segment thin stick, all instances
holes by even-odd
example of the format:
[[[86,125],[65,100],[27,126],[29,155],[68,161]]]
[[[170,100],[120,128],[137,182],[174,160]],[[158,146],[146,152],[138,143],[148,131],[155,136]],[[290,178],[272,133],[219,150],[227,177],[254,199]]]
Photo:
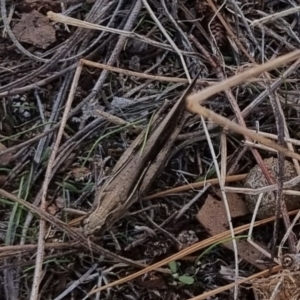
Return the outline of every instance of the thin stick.
[[[190,112],[198,114],[222,126],[228,130],[231,130],[243,135],[245,135],[253,139],[258,141],[262,144],[266,146],[277,150],[285,154],[286,156],[294,158],[300,161],[300,155],[292,151],[291,151],[284,147],[256,133],[229,120],[198,104],[199,103],[192,102],[191,103],[189,99],[187,103],[187,108]]]
[[[62,119],[62,120],[55,143],[50,156],[46,171],[45,178],[42,189],[41,205],[41,209],[45,211],[46,210],[47,202],[46,200],[48,188],[50,182],[52,170],[54,163],[63,134],[67,119],[74,97],[79,80],[82,68],[82,64],[80,61],[76,70],[71,88]],[[38,247],[37,251],[36,264],[30,299],[34,300],[38,299],[39,295],[39,287],[42,269],[43,262],[45,241],[44,236],[45,236],[46,224],[45,220],[41,219],[40,221],[39,232]]]
[[[186,65],[185,61],[181,52],[178,48],[176,44],[174,42],[170,37],[163,26],[162,25],[155,15],[148,3],[147,0],[141,0],[148,11],[150,15],[157,25],[166,38],[173,48],[174,50],[179,56],[189,83],[191,83],[191,80],[188,69]]]
[[[194,189],[198,189],[203,187],[207,184],[215,185],[219,184],[219,180],[218,178],[215,178],[206,180],[200,182],[192,183],[167,190],[150,195],[143,198],[142,200],[150,200],[158,198],[167,196],[172,194],[176,194],[182,192],[188,191]],[[226,183],[240,181],[245,179],[247,175],[248,174],[240,174],[238,175],[226,176],[225,181]]]
[[[256,203],[255,208],[252,215],[250,227],[249,228],[247,241],[254,247],[259,251],[265,255],[266,257],[271,258],[271,256],[269,252],[268,252],[264,249],[254,242],[252,237],[253,235],[253,224],[254,226],[256,216],[264,194],[262,193],[260,193]],[[280,264],[278,260],[273,260],[278,264]]]
[[[154,40],[149,39],[142,35],[134,33],[129,31],[112,28],[107,27],[100,25],[94,24],[89,22],[83,21],[70,17],[69,17],[49,11],[47,14],[48,18],[53,21],[78,27],[89,29],[99,30],[115,34],[117,34],[121,35],[125,37],[134,38],[142,41],[153,46],[168,50],[174,52],[176,52],[172,47],[166,44],[161,43]],[[179,50],[181,53],[190,55],[193,53],[189,53],[185,51]]]
[[[243,72],[221,82],[211,87],[209,87],[199,92],[189,96],[187,98],[190,102],[196,101],[201,104],[202,102],[210,97],[227,89],[235,86],[239,84],[243,83],[251,77],[255,77],[265,72],[272,70],[297,59],[300,58],[300,49],[279,57],[262,65],[260,65],[251,68]]]
[[[221,195],[224,204],[226,215],[228,222],[230,231],[230,235],[231,235],[235,261],[235,276],[234,295],[234,299],[237,299],[238,289],[237,279],[239,274],[238,269],[239,271],[239,264],[237,244],[235,237],[235,233],[234,228],[232,222],[230,208],[228,202],[226,193],[224,189],[224,186],[225,178],[222,178],[218,162],[215,153],[213,145],[209,135],[209,133],[205,122],[203,116],[201,116],[201,119],[204,131],[207,138],[207,140],[213,160],[217,176],[219,180]],[[224,147],[223,146],[222,152],[223,158],[222,156],[222,161],[224,161],[224,155],[227,156],[227,150],[224,151]],[[226,172],[226,167],[222,164],[223,169],[225,167],[225,171],[224,169],[223,171],[224,176]],[[225,135],[223,135],[223,139],[225,138]],[[222,137],[221,140],[222,142]]]
[[[110,71],[129,76],[133,76],[141,78],[166,82],[183,83],[189,83],[189,80],[185,78],[172,77],[160,76],[153,75],[144,73],[127,70],[115,67],[114,67],[99,63],[83,59],[82,60],[85,65],[93,67]],[[206,83],[214,85],[218,82],[208,82],[204,80],[198,78],[197,83],[201,84]]]
[[[300,51],[296,51],[289,54],[280,57],[274,60],[267,63],[250,69],[244,72],[230,78],[224,81],[213,87],[209,87],[193,95],[188,96],[186,100],[186,107],[188,111],[201,115],[224,127],[228,130],[231,130],[251,138],[258,141],[262,144],[275,149],[283,153],[287,156],[300,160],[300,155],[291,151],[284,147],[266,138],[223,117],[204,107],[199,104],[206,100],[208,98],[220,92],[244,82],[246,80],[251,77],[257,76],[262,73],[273,69],[281,65],[296,59],[300,57]]]
[[[278,138],[278,136],[277,135],[265,132],[259,131],[259,134],[263,136],[268,138],[277,140]],[[300,141],[295,139],[291,138],[285,136],[284,138],[285,142],[290,143],[294,145],[300,146]],[[245,141],[245,144],[249,145],[251,144],[253,146],[250,142]],[[256,130],[252,130],[250,131],[257,132]]]
[[[250,23],[251,26],[256,26],[262,24],[264,24],[270,21],[273,21],[280,18],[296,13],[300,11],[300,6],[298,6],[280,12],[269,15],[260,19],[255,20]]]

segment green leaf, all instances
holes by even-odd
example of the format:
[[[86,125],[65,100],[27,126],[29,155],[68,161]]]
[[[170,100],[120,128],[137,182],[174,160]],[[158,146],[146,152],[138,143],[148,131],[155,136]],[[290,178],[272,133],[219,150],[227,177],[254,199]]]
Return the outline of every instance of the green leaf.
[[[85,192],[91,190],[93,188],[94,184],[93,182],[89,182],[91,183],[87,183],[82,189],[82,192]]]
[[[176,261],[170,261],[172,262],[168,262],[170,263],[168,264],[170,269],[172,273],[176,273],[177,271],[177,265]]]
[[[68,182],[63,182],[63,184],[61,186],[66,189],[72,192],[80,194],[78,193],[81,193],[81,190],[76,187],[72,184]]]
[[[178,277],[179,281],[185,284],[190,285],[194,283],[194,278],[190,276],[184,275]]]

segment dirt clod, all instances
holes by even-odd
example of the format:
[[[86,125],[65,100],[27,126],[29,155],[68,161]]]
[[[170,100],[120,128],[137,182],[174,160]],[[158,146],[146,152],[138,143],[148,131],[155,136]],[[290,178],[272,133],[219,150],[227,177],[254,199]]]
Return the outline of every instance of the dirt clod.
[[[51,25],[47,17],[35,10],[34,10],[29,13],[23,13],[22,16],[21,21],[13,28],[13,32],[18,40],[21,42],[25,42],[33,45],[40,48],[45,49],[50,45],[56,41],[55,30]]]
[[[257,219],[263,219],[269,217],[274,216],[276,211],[276,191],[265,193],[263,197],[259,208],[257,214]],[[260,167],[257,164],[248,174],[245,180],[245,187],[255,189],[263,187],[269,185]],[[278,159],[272,157],[264,160],[264,162],[270,174],[276,182],[278,171]],[[300,208],[300,204],[298,196],[288,195],[283,195],[288,210],[292,210]],[[286,160],[285,163],[284,177],[284,181],[287,181],[297,176],[296,171],[293,164]],[[254,211],[256,203],[258,199],[259,195],[245,195],[245,199],[249,210],[252,212]],[[300,190],[300,185],[293,188],[296,190]]]

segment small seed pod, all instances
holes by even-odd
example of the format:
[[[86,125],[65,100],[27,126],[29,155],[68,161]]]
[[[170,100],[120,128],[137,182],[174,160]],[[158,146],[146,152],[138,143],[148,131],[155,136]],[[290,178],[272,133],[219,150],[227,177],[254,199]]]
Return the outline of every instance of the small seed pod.
[[[220,48],[224,48],[227,44],[226,32],[222,24],[221,24],[211,8],[206,2],[202,1],[203,2],[197,1],[194,7],[196,18],[202,18],[201,24],[207,31],[210,23],[210,31],[213,36],[214,40],[216,41],[216,45]]]
[[[11,97],[9,101],[10,101],[11,111],[16,120],[22,123],[29,121],[33,118],[34,112],[34,105],[30,103],[27,94],[22,94],[24,95],[16,95]]]
[[[223,48],[225,47],[227,43],[226,32],[222,24],[221,24],[215,17],[213,21],[212,21],[210,26],[211,32],[215,40],[217,45],[219,48]]]

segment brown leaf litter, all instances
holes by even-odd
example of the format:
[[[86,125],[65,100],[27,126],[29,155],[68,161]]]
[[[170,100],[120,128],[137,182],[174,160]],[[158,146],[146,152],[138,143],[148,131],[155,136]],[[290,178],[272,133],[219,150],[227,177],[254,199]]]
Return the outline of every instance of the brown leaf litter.
[[[209,194],[205,202],[205,203],[200,210],[197,215],[197,220],[202,224],[209,234],[213,236],[226,231],[228,228],[228,222],[225,209],[223,202],[218,200]],[[237,239],[237,244],[239,256],[245,260],[258,268],[262,270],[265,269],[265,266],[257,263],[257,260],[261,258],[261,253],[255,248],[246,241]],[[246,215],[248,212],[247,208],[244,202],[238,194],[228,193],[227,197],[229,208],[230,206],[231,217],[234,218]],[[233,250],[233,245],[231,241],[222,244],[228,249]],[[262,245],[260,244],[261,247],[266,248]]]
[[[24,42],[35,46],[40,48],[45,49],[50,45],[54,43],[56,40],[55,30],[49,22],[48,18],[42,14],[35,10],[34,10],[29,13],[23,13],[20,22],[14,26],[13,31],[16,37],[20,42]]]

